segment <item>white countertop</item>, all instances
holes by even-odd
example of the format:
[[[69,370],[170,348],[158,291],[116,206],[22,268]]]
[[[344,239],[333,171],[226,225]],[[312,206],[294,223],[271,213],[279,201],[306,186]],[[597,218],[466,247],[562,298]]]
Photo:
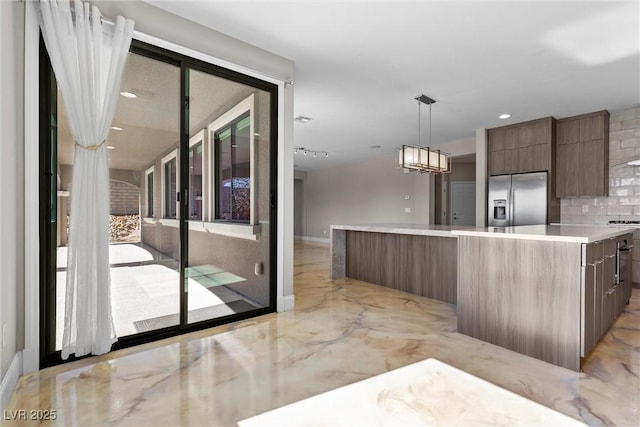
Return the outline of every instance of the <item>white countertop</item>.
[[[456,226],[425,224],[410,224],[388,223],[381,223],[379,224],[359,224],[337,225],[331,225],[331,229],[340,230],[359,231],[385,233],[400,234],[419,235],[443,237],[458,237],[452,233],[452,230],[472,229],[475,227]]]
[[[393,425],[545,425],[563,425],[584,426],[585,424],[435,359],[429,359],[407,366],[288,405],[239,422],[239,427],[262,426]]]
[[[580,225],[566,225],[537,225],[506,227],[480,227],[456,230],[450,232],[455,235],[518,239],[583,243],[589,243],[629,233],[633,233],[635,229],[631,227]]]

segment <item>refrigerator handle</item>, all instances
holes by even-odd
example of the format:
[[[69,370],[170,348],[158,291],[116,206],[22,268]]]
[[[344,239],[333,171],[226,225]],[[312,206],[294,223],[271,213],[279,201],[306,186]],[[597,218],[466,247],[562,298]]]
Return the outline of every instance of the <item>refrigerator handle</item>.
[[[508,226],[513,226],[515,222],[515,210],[514,197],[515,193],[513,187],[511,187],[509,191],[509,212],[510,210],[509,217]]]

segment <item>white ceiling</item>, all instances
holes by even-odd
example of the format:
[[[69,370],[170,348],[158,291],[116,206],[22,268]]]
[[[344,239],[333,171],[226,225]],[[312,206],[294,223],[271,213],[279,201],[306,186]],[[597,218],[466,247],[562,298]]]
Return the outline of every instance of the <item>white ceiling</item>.
[[[310,116],[313,120],[307,124],[295,123],[295,145],[330,152],[330,158],[295,157],[298,169],[307,170],[357,160],[360,155],[377,155],[417,141],[418,116],[415,96],[424,93],[437,101],[432,110],[432,144],[446,150],[447,143],[473,137],[477,128],[498,126],[547,116],[562,117],[604,109],[612,112],[640,106],[640,6],[638,1],[384,1],[180,1],[148,0],[156,6],[295,61],[294,115]],[[498,120],[498,115],[505,112],[512,114],[509,120]],[[428,116],[423,108],[423,130],[427,129]],[[382,145],[381,149],[370,149],[371,145]],[[425,131],[421,142],[428,143]]]

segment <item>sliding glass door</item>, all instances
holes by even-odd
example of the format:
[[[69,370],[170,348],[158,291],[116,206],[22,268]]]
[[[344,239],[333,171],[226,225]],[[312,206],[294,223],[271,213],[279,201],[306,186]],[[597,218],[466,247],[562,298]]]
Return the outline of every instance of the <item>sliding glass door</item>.
[[[134,41],[125,70],[118,104],[108,140],[111,185],[110,202],[110,251],[112,308],[118,348],[269,312],[275,310],[275,229],[276,123],[277,87],[263,81]],[[59,352],[63,335],[68,223],[74,220],[68,201],[72,191],[73,141],[67,119],[45,51],[41,48],[41,206],[41,366],[61,363]]]
[[[188,257],[184,288],[188,291],[188,322],[193,323],[239,313],[245,313],[270,306],[269,272],[270,268],[270,237],[271,209],[270,205],[271,113],[271,93],[247,84],[231,81],[213,74],[204,69],[188,68],[187,72],[189,99],[188,206]]]

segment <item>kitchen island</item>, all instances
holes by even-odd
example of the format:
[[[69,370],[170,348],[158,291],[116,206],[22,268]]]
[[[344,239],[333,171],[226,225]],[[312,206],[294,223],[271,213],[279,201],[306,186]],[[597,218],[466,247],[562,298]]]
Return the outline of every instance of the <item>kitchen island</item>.
[[[424,296],[457,305],[458,332],[533,357],[576,371],[580,369],[581,357],[586,356],[622,311],[631,296],[631,251],[627,252],[626,268],[621,269],[624,280],[617,280],[619,262],[617,247],[625,243],[632,247],[634,229],[602,226],[548,225],[505,227],[457,227],[434,225],[397,224],[331,225],[332,279],[348,277]]]
[[[347,277],[400,290],[454,304],[457,297],[456,281],[457,267],[457,236],[452,234],[452,230],[461,230],[470,227],[416,224],[363,224],[359,225],[331,225],[331,278],[336,279]]]
[[[632,242],[632,229],[588,226],[539,225],[499,228],[489,227],[452,231],[458,238],[457,300],[458,332],[576,371],[580,370],[580,357],[586,355],[615,319],[629,299],[631,291],[630,274],[628,270],[624,282],[616,283],[617,246],[625,241]]]

